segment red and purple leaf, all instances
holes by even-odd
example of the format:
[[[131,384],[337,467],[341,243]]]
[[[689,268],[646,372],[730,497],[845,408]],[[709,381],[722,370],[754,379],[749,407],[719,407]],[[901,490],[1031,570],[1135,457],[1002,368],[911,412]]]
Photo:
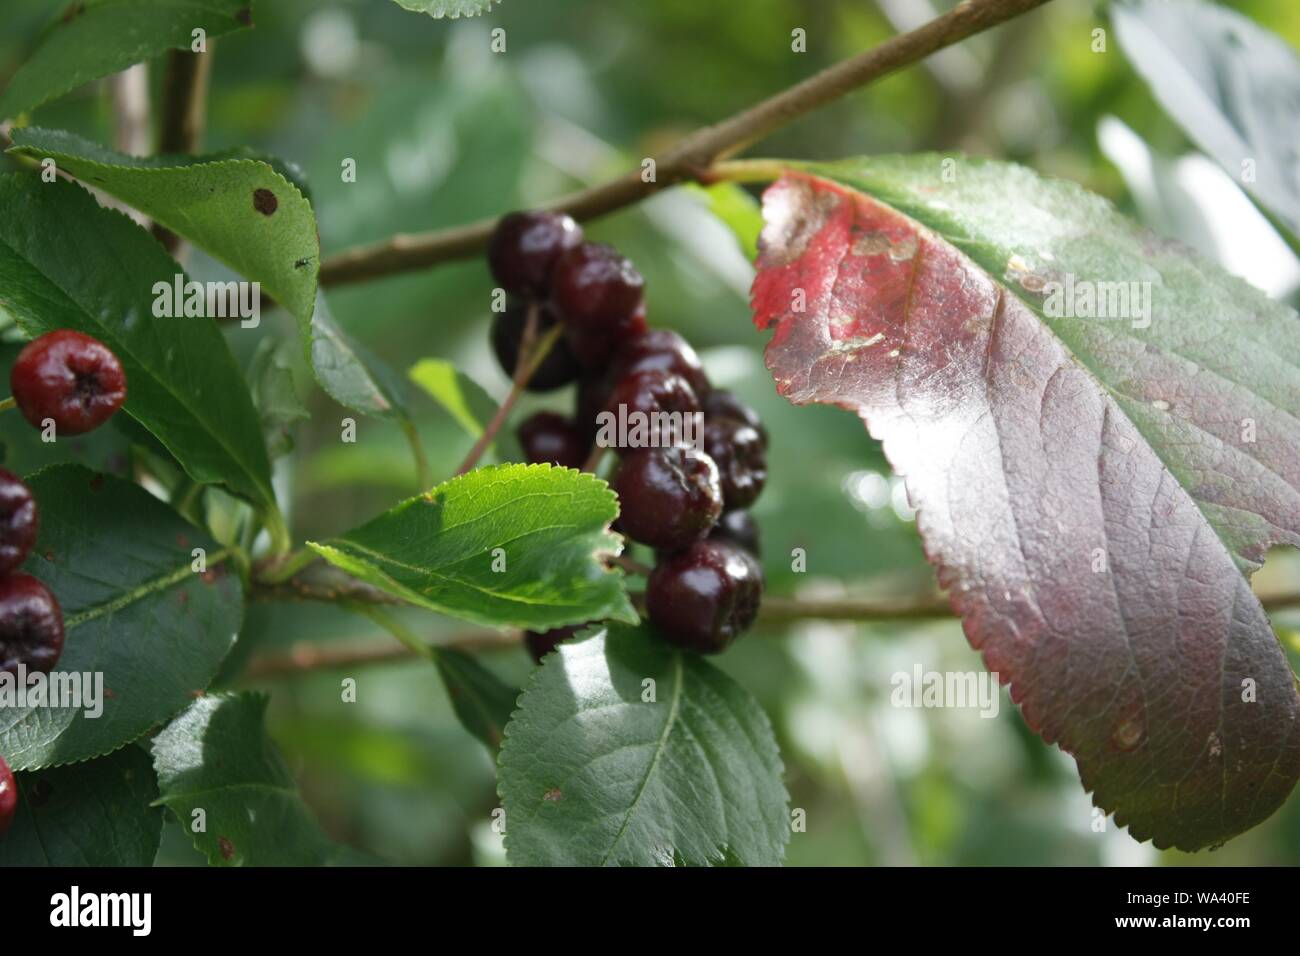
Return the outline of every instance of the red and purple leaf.
[[[1268,817],[1289,794],[1300,772],[1300,695],[1289,664],[1247,579],[1273,544],[1300,545],[1300,324],[1295,313],[1190,253],[1133,225],[1096,196],[1013,165],[918,156],[801,167],[768,188],[752,304],[759,328],[775,327],[766,358],[780,392],[793,402],[838,404],[859,414],[906,482],[925,546],[971,643],[1007,684],[1031,727],[1075,757],[1084,787],[1136,838],[1190,850],[1220,843]],[[1060,308],[1066,289],[1097,293],[1089,309]],[[1098,317],[1103,295],[1116,302],[1132,293],[1122,314]]]

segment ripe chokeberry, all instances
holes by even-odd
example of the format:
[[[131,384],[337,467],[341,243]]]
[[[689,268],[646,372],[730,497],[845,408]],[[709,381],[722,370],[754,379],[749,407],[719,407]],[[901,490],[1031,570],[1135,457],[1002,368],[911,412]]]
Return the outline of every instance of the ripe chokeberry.
[[[749,511],[742,509],[736,509],[724,513],[708,536],[712,539],[719,539],[731,542],[757,558],[761,557],[760,535],[758,526]]]
[[[11,826],[16,813],[18,798],[17,785],[13,774],[6,760],[0,755],[0,837],[6,835]]]
[[[552,287],[552,301],[565,325],[569,343],[579,361],[590,369],[603,365],[622,342],[645,331],[645,316],[643,298],[644,280],[628,259],[606,244],[586,242],[571,249],[556,264]]]
[[[526,631],[524,637],[526,646],[535,663],[540,664],[543,658],[562,642],[572,637],[583,625],[573,625],[553,629],[543,632]]]
[[[757,499],[765,484],[767,476],[766,452],[762,436],[755,428],[734,419],[706,420],[704,427],[704,450],[717,464],[724,500],[724,509],[729,510],[748,507]]]
[[[665,445],[675,444],[683,438],[684,419],[680,416],[692,415],[700,411],[698,399],[688,382],[681,376],[654,369],[632,372],[615,383],[606,401],[606,411],[612,413],[615,422],[629,422],[629,438],[635,437],[638,444]],[[641,422],[646,424],[647,433],[643,436],[639,435]],[[661,418],[665,414],[676,416],[676,420]]]
[[[527,323],[528,303],[522,300],[511,300],[505,311],[494,316],[490,336],[494,352],[501,367],[507,376],[513,376],[519,359]],[[546,357],[533,373],[525,386],[529,392],[547,392],[561,387],[575,380],[580,372],[580,366],[565,341],[561,339],[554,343]],[[534,341],[538,340],[558,322],[554,311],[543,304],[539,309]]]
[[[624,455],[611,483],[620,500],[619,528],[634,540],[654,548],[672,551],[685,547],[706,535],[722,512],[722,495],[716,465],[707,455],[681,446],[637,448]]]
[[[612,363],[610,380],[615,381],[635,372],[647,370],[659,370],[680,376],[688,382],[698,398],[704,400],[711,390],[710,384],[697,354],[679,333],[666,329],[651,329],[624,342],[619,348]]]
[[[687,549],[661,558],[647,581],[646,610],[651,621],[668,643],[701,653],[718,653],[752,625],[757,615],[762,593],[762,573],[755,559],[744,550],[728,542],[712,538],[697,542]]]
[[[7,574],[23,563],[35,541],[38,525],[38,513],[35,500],[30,490],[17,476],[4,469],[0,469],[0,574]]]
[[[526,458],[529,462],[548,462],[558,466],[581,469],[587,457],[589,446],[587,437],[575,423],[554,412],[542,411],[531,416],[518,427],[517,434]]]
[[[57,432],[64,435],[78,435],[95,429],[115,413],[126,399],[127,383],[121,363],[108,347],[94,338],[72,330],[62,329],[41,336],[28,343],[19,354],[11,370],[11,388],[18,407],[27,421],[40,429],[47,418],[53,420]]]
[[[510,213],[499,220],[489,241],[487,256],[490,269],[497,282],[509,293],[544,300],[550,292],[552,275],[557,262],[564,253],[582,243],[582,230],[572,218],[562,213],[531,211]]]
[[[61,609],[56,599],[40,581],[24,573],[13,573],[0,579],[0,671],[17,672],[20,663],[29,671],[49,672],[60,659],[64,643],[64,629]]]
[[[744,423],[757,430],[765,447],[768,443],[768,433],[757,412],[739,399],[731,391],[716,389],[701,397],[706,423],[710,420],[721,420],[728,419]]]

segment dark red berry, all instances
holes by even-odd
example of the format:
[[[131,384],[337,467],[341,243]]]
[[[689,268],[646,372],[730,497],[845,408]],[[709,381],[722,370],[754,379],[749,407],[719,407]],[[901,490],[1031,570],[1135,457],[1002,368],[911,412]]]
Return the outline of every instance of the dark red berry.
[[[588,455],[589,443],[586,436],[573,422],[554,412],[542,411],[531,416],[518,427],[517,434],[527,461],[536,463],[547,462],[564,467],[581,469]]]
[[[596,417],[606,408],[611,385],[603,374],[583,375],[579,381],[576,404],[576,424],[593,436],[598,426]]]
[[[765,447],[768,443],[768,433],[757,412],[739,399],[730,391],[716,389],[701,397],[706,424],[711,420],[731,419],[748,425],[758,431]]]
[[[741,548],[716,538],[697,542],[685,550],[662,558],[649,577],[646,593],[646,610],[651,621],[668,643],[702,653],[719,653],[754,623],[760,605],[762,589],[761,569],[754,558]]]
[[[702,400],[712,391],[697,354],[685,339],[675,331],[664,329],[651,329],[623,343],[616,354],[611,371],[611,382],[632,373],[645,370],[658,370],[681,376],[688,382],[698,398]]]
[[[59,435],[78,435],[95,429],[115,413],[126,398],[127,386],[125,373],[116,355],[98,340],[74,331],[63,329],[43,335],[27,344],[19,354],[11,370],[11,388],[18,407],[28,422],[40,429],[46,419],[52,419]]]
[[[14,776],[8,764],[4,758],[0,756],[0,838],[6,835],[10,828],[16,813],[18,798],[18,791]]]
[[[704,449],[714,460],[717,466],[724,499],[724,507],[728,510],[748,507],[757,499],[765,484],[767,476],[766,451],[762,436],[755,428],[733,419],[706,420],[704,427]]]
[[[528,304],[521,300],[513,300],[507,304],[506,311],[494,316],[490,337],[496,357],[506,375],[513,377],[521,349],[527,322]],[[562,337],[552,347],[547,356],[529,379],[526,389],[533,392],[547,392],[561,387],[575,380],[580,372],[580,366]],[[554,311],[546,306],[540,306],[534,341],[539,339],[558,321]]]
[[[600,429],[596,440],[608,447],[618,447],[619,423],[626,425],[626,438],[631,447],[678,444],[695,433],[692,425],[684,418],[700,411],[698,400],[690,385],[680,376],[653,369],[633,373],[616,382],[606,401],[605,427]]]
[[[38,525],[38,514],[35,501],[30,490],[18,477],[6,470],[0,468],[0,574],[7,574],[23,563],[31,549],[36,537]]]
[[[759,529],[750,512],[742,509],[736,509],[724,513],[710,534],[710,539],[719,539],[731,542],[757,558],[761,557],[760,536]]]
[[[24,573],[14,573],[0,579],[0,671],[17,672],[19,664],[23,664],[28,672],[49,672],[59,660],[64,645],[64,630],[61,609],[55,598],[39,580]]]
[[[550,292],[552,275],[557,261],[567,251],[582,242],[582,230],[570,216],[558,213],[534,211],[509,213],[498,222],[489,241],[487,256],[493,277],[509,293],[543,300]]]
[[[536,663],[540,664],[543,658],[553,650],[562,642],[571,638],[582,625],[574,625],[554,629],[543,632],[526,631],[524,637],[526,646],[530,654]]]
[[[583,243],[564,254],[555,269],[551,299],[565,324],[569,343],[580,362],[591,368],[602,366],[624,341],[644,331],[645,319],[643,304],[644,280],[628,259],[606,244]]]
[[[722,496],[716,465],[706,454],[679,446],[663,448],[642,448],[629,451],[622,459],[611,483],[621,502],[620,527],[632,539],[658,549],[673,550],[685,547],[707,534],[721,514]]]

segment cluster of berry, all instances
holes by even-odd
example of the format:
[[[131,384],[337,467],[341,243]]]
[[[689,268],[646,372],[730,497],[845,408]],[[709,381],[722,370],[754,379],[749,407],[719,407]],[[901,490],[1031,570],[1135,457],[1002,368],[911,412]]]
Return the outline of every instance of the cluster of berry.
[[[58,330],[35,339],[21,350],[11,371],[11,386],[15,404],[29,423],[42,429],[52,422],[56,435],[73,436],[95,429],[115,413],[126,398],[126,378],[118,358],[106,345],[90,337],[71,330]],[[38,579],[15,570],[25,561],[37,538],[38,508],[30,489],[15,474],[0,468],[0,672],[48,673],[60,658],[64,643],[64,627],[60,604]],[[18,803],[15,781],[6,760],[0,755],[0,837],[9,829]]]
[[[527,460],[581,469],[600,459],[592,454],[600,419],[678,422],[684,415],[703,420],[702,433],[691,445],[662,424],[635,447],[618,447],[620,460],[610,482],[620,498],[619,532],[655,550],[656,564],[646,587],[646,612],[666,641],[706,654],[722,651],[754,622],[762,593],[757,530],[748,510],[765,485],[768,436],[755,412],[727,391],[712,388],[692,347],[675,331],[647,328],[643,279],[629,260],[607,244],[584,242],[580,227],[568,216],[545,212],[516,212],[502,218],[491,239],[487,256],[494,279],[514,297],[494,321],[490,338],[501,366],[511,375],[529,346],[524,335],[532,324],[532,342],[560,324],[562,335],[536,368],[525,387],[544,392],[578,382],[575,418],[544,411],[529,417],[517,430]],[[576,630],[571,627],[527,635],[529,648],[538,659]]]

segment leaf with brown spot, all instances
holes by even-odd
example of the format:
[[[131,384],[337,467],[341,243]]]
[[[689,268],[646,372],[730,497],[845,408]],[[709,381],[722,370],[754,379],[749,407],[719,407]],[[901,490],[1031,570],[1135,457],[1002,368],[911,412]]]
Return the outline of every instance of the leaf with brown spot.
[[[752,304],[757,326],[775,329],[765,355],[779,391],[793,402],[838,404],[859,414],[906,482],[925,547],[974,647],[1001,676],[1031,727],[1075,757],[1084,787],[1136,838],[1190,850],[1218,844],[1269,816],[1290,793],[1300,771],[1300,701],[1294,676],[1247,579],[1271,546],[1300,544],[1300,320],[1293,311],[1196,256],[1133,225],[1097,196],[1010,164],[918,156],[801,166],[769,188]],[[1122,310],[1119,283],[1132,283],[1128,311]],[[1256,688],[1254,703],[1242,700],[1246,680]]]

